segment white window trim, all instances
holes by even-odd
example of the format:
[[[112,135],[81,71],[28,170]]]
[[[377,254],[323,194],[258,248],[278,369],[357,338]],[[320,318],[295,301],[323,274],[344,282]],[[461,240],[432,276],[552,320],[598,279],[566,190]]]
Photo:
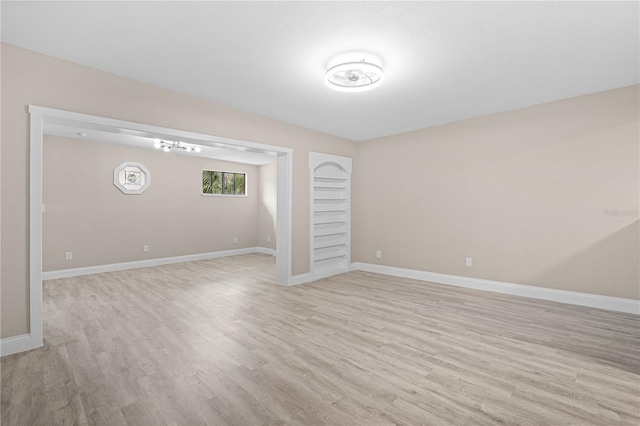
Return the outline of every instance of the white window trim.
[[[204,197],[214,197],[233,198],[245,198],[249,197],[249,194],[215,194],[201,193],[200,195]]]

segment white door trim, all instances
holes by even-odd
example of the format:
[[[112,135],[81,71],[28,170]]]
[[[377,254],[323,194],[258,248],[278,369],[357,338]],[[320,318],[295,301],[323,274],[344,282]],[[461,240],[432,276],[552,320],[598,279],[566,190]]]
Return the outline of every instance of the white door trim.
[[[158,136],[168,136],[201,141],[202,145],[221,143],[255,149],[275,152],[277,156],[277,176],[276,183],[278,200],[277,207],[277,254],[276,258],[277,282],[282,285],[289,285],[291,281],[292,207],[292,162],[293,149],[289,148],[221,137],[138,123],[37,106],[29,105],[30,121],[30,249],[29,285],[30,289],[29,312],[29,334],[20,336],[17,340],[13,338],[3,339],[0,350],[2,356],[43,346],[42,287],[42,214],[43,142],[44,123],[48,122],[90,125],[139,131]],[[27,335],[29,341],[26,345]],[[14,339],[18,344],[13,344]]]

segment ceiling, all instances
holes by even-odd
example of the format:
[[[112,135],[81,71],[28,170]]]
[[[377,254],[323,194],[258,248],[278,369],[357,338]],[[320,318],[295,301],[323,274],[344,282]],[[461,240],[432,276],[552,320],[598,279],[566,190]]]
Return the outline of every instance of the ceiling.
[[[639,83],[639,2],[626,2],[52,2],[2,2],[2,41],[126,77],[355,141],[361,141],[460,120]],[[338,92],[324,86],[323,75],[332,57],[352,50],[380,56],[385,72],[385,81],[375,90],[357,93]]]

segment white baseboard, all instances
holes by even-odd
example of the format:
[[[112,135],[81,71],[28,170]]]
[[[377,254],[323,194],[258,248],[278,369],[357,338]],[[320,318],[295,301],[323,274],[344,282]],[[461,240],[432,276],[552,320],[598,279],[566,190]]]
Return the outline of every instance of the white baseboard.
[[[152,259],[120,263],[68,269],[43,272],[42,279],[47,280],[94,274],[157,266],[178,263],[217,258],[245,254],[255,253],[259,252],[257,247],[246,248],[196,254]]]
[[[36,348],[32,343],[30,334],[25,334],[2,339],[0,341],[0,356],[6,356]]]
[[[636,314],[640,314],[640,301],[629,299],[598,295],[509,283],[473,278],[444,274],[372,264],[356,262],[352,264],[352,270],[356,270],[437,283],[518,296],[540,299],[564,303],[622,312]]]
[[[300,274],[301,275],[292,276],[289,285],[290,286],[303,284],[319,280],[346,273],[352,271],[352,267],[353,263],[352,263],[348,270],[342,270],[335,272],[324,274],[318,274],[314,275],[310,273]]]
[[[276,252],[274,249],[262,247],[256,247],[257,253],[265,254],[275,256]]]
[[[306,274],[301,274],[293,276],[292,275],[288,286],[293,286],[303,284],[312,281],[310,273],[304,273]]]

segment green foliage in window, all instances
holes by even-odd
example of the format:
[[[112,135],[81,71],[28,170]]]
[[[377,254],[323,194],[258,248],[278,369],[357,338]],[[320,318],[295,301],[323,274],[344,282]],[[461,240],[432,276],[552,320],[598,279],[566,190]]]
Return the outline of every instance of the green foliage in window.
[[[204,170],[202,172],[202,193],[205,194],[212,194],[213,192],[213,184],[212,171]]]
[[[243,174],[237,173],[234,178],[235,182],[235,194],[245,194],[245,175]]]
[[[243,173],[238,173],[204,170],[202,172],[202,194],[229,194],[242,195],[246,194],[246,175]]]
[[[234,194],[235,192],[235,188],[234,173],[224,173],[224,184],[223,193],[226,194]]]
[[[212,172],[213,176],[213,192],[211,193],[217,194],[221,194],[223,193],[222,188],[222,172]]]

